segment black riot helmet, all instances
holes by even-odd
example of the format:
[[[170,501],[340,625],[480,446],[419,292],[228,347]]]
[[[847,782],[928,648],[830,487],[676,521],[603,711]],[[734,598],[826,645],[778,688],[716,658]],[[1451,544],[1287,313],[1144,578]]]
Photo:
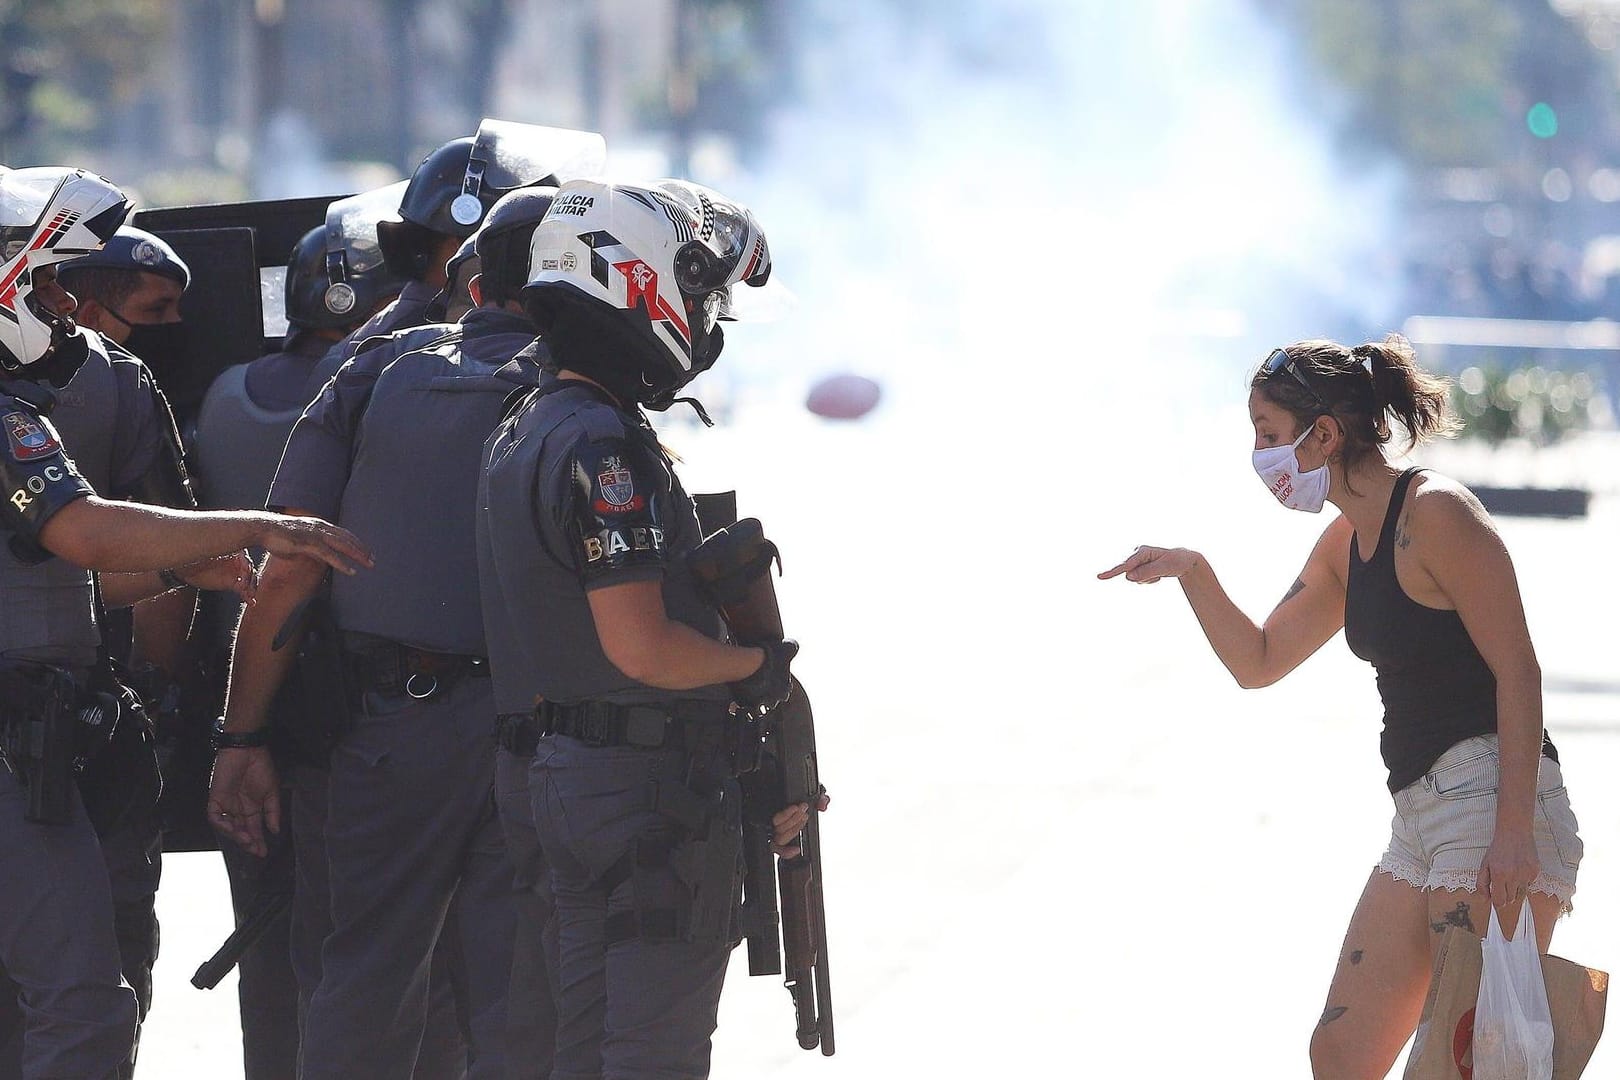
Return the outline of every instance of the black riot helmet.
[[[385,258],[395,275],[420,280],[427,271],[429,260],[445,235],[463,238],[472,235],[491,206],[507,191],[536,184],[555,185],[567,179],[598,174],[606,163],[605,141],[597,133],[485,119],[474,137],[456,139],[431,152],[415,169],[398,203],[398,219],[380,222],[379,233]]]
[[[402,290],[405,279],[392,272],[383,255],[379,231],[381,220],[394,214],[407,183],[400,182],[335,201],[328,206],[325,223],[321,230],[324,241],[323,264],[309,282],[310,315],[323,321],[302,323],[310,327],[341,328],[362,321]],[[290,265],[288,279],[288,320],[293,320],[292,285],[294,272]],[[315,293],[315,277],[322,283],[323,292]],[[299,248],[312,238],[307,233]]]
[[[374,266],[349,271],[346,277],[334,281],[331,275],[329,226],[323,224],[305,233],[293,250],[288,263],[285,284],[285,309],[289,326],[300,329],[325,329],[345,331],[361,323],[401,289],[403,283],[388,275],[379,258]]]
[[[535,228],[551,207],[557,187],[536,185],[512,191],[503,196],[491,207],[482,226],[474,236],[474,249],[480,261],[481,293],[485,301],[500,303],[517,300],[528,281],[531,241]]]

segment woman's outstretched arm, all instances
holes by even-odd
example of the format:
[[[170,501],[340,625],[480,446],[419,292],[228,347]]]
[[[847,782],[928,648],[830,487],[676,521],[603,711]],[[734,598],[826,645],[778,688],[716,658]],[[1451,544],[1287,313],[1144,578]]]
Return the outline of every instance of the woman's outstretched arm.
[[[1097,576],[1104,580],[1121,575],[1133,582],[1150,584],[1168,577],[1177,579],[1216,655],[1242,687],[1255,688],[1272,684],[1301,664],[1343,626],[1345,595],[1341,565],[1348,558],[1350,526],[1343,518],[1332,523],[1318,541],[1298,578],[1262,625],[1256,625],[1230,598],[1202,554],[1185,548],[1139,547],[1128,559]]]

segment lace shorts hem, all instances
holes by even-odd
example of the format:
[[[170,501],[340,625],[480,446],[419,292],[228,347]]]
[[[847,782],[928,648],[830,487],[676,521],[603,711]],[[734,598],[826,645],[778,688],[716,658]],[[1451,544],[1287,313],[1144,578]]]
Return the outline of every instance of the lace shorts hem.
[[[1376,867],[1377,871],[1424,891],[1473,892],[1477,889],[1478,871],[1427,871],[1398,859],[1386,857]],[[1561,915],[1569,915],[1573,909],[1572,899],[1575,891],[1574,883],[1542,872],[1531,884],[1528,891],[1550,896],[1558,900]]]

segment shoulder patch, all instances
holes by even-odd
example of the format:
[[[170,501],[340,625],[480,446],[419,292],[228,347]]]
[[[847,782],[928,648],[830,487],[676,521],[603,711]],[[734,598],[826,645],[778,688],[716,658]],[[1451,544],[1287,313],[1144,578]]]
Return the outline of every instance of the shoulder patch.
[[[16,462],[27,462],[60,453],[60,445],[49,428],[27,413],[16,411],[5,414],[1,421],[5,427],[12,457]]]
[[[632,472],[627,469],[619,456],[609,455],[600,459],[596,481],[596,499],[592,508],[599,514],[620,514],[640,510],[645,504],[645,497],[637,492]]]

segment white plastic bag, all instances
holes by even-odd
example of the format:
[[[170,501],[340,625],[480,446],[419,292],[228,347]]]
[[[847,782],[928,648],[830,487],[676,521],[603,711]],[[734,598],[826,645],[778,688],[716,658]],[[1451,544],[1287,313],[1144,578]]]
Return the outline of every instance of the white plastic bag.
[[[1493,904],[1487,933],[1482,942],[1482,967],[1472,1042],[1473,1080],[1552,1080],[1554,1033],[1529,902],[1524,901],[1513,941],[1505,939]]]

